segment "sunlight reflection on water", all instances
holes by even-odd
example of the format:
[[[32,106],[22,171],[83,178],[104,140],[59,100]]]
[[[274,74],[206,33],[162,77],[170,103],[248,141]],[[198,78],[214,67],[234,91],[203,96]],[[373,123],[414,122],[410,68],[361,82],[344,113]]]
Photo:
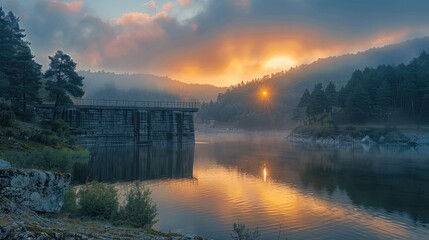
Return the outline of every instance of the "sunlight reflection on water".
[[[151,149],[149,155],[141,149],[140,156],[131,161],[139,161],[146,164],[129,164],[129,166],[151,166],[158,162],[154,171],[161,174],[135,174],[135,176],[153,176],[153,178],[139,178],[126,180],[147,180],[140,183],[150,188],[159,210],[159,222],[154,226],[159,230],[186,233],[194,233],[217,239],[228,239],[234,222],[241,222],[250,227],[258,227],[262,234],[261,239],[276,239],[279,234],[290,239],[319,239],[325,236],[330,239],[423,239],[429,235],[429,212],[425,206],[429,200],[429,160],[420,152],[407,151],[379,152],[370,153],[357,150],[335,150],[293,146],[282,139],[263,136],[235,138],[206,138],[189,151],[177,147],[166,156],[161,152],[165,150]],[[121,182],[114,183],[122,195],[131,187],[130,182]],[[161,162],[167,157],[169,162]]]

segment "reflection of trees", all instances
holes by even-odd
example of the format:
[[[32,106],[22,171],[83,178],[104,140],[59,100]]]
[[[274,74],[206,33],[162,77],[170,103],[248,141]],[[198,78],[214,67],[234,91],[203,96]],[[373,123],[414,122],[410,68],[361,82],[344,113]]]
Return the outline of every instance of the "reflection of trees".
[[[91,161],[86,165],[80,165],[76,166],[73,174],[75,182],[80,183],[94,180],[106,182],[122,181],[146,180],[164,178],[193,178],[194,144],[169,144],[159,146],[128,146],[106,147],[98,147],[91,150]]]
[[[426,160],[419,160],[392,155],[388,156],[384,155],[372,155],[361,153],[340,152],[322,153],[318,152],[317,154],[312,154],[303,160],[307,163],[300,166],[299,171],[300,176],[304,185],[319,191],[324,189],[332,193],[337,187],[347,193],[353,204],[361,206],[383,209],[388,212],[395,212],[408,213],[414,221],[420,221],[424,223],[429,223],[429,208],[426,207],[429,202],[429,166]]]
[[[427,205],[429,201],[429,160],[426,152],[415,152],[411,149],[391,149],[385,152],[378,151],[365,152],[360,149],[330,150],[307,147],[291,146],[284,143],[277,144],[270,141],[248,142],[241,141],[234,143],[218,143],[205,146],[204,153],[213,158],[220,164],[229,168],[235,168],[241,172],[262,178],[263,163],[267,165],[268,173],[268,178],[276,181],[312,189],[319,194],[326,192],[331,195],[337,189],[341,190],[349,197],[353,204],[364,207],[381,209],[390,212],[406,213],[415,221],[429,223],[429,209]]]

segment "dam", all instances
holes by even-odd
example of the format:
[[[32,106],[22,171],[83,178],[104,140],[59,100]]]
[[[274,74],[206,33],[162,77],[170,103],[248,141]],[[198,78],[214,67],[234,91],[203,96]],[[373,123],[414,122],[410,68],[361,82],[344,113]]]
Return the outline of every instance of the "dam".
[[[200,102],[176,102],[142,101],[109,100],[91,99],[81,99],[74,101],[73,105],[62,106],[55,108],[53,103],[45,103],[35,106],[35,110],[40,117],[44,119],[52,119],[55,110],[56,118],[60,118],[69,124],[71,133],[76,137],[78,143],[82,145],[106,145],[129,144],[146,144],[176,142],[195,142],[194,118],[194,114],[199,110]]]

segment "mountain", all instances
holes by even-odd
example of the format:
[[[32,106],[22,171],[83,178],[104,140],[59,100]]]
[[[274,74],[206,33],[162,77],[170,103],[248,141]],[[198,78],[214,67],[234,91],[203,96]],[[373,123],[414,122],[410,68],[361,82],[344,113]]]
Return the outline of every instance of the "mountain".
[[[323,82],[325,87],[330,80],[338,86],[344,86],[350,78],[354,70],[369,68],[374,68],[380,65],[391,65],[406,64],[414,58],[419,56],[424,51],[429,51],[429,37],[425,37],[383,47],[379,48],[374,48],[358,53],[320,59],[310,64],[306,64],[290,70],[283,74],[273,74],[264,84],[273,86],[283,92],[291,94],[289,99],[295,103],[297,100],[297,96],[301,96],[305,88],[312,89],[316,83]]]
[[[216,103],[203,105],[199,115],[202,120],[209,120],[211,119],[224,122],[232,122],[242,127],[257,128],[261,127],[278,128],[287,128],[286,123],[291,117],[293,109],[296,107],[300,97],[306,88],[311,91],[316,83],[323,83],[324,88],[330,80],[340,87],[346,84],[354,70],[368,68],[374,68],[380,65],[395,65],[407,63],[424,51],[429,51],[429,36],[408,41],[379,48],[374,48],[358,53],[320,59],[310,64],[306,64],[286,71],[275,73],[230,88],[223,94],[219,96]],[[265,104],[261,104],[261,96],[258,95],[262,89],[267,89],[268,93]],[[267,122],[267,115],[272,119]],[[269,121],[271,126],[266,126]]]
[[[80,71],[79,74],[85,78],[84,82],[85,98],[101,98],[133,100],[153,100],[168,101],[172,100],[193,101],[208,101],[216,99],[219,93],[225,92],[226,88],[221,88],[206,84],[189,84],[174,80],[167,77],[163,77],[147,74],[119,74],[101,71],[97,72],[85,71]]]

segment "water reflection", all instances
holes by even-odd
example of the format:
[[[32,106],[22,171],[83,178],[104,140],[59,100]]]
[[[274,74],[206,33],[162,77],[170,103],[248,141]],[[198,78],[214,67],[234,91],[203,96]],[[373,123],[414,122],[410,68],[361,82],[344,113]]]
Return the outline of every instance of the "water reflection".
[[[263,174],[263,179],[265,183],[267,180],[267,169],[265,164],[264,163]]]
[[[331,239],[425,239],[429,233],[429,212],[426,206],[429,201],[429,150],[425,149],[352,149],[354,148],[332,150],[314,147],[307,147],[291,145],[282,138],[274,138],[270,136],[251,136],[245,135],[239,138],[233,136],[209,137],[197,141],[194,154],[194,147],[155,147],[143,149],[105,149],[94,151],[94,158],[85,169],[94,178],[109,181],[122,181],[115,185],[122,195],[132,186],[128,181],[164,178],[172,178],[167,181],[144,181],[140,182],[152,190],[152,196],[159,208],[159,222],[155,225],[155,229],[184,233],[194,233],[215,239],[228,239],[234,222],[240,221],[251,227],[259,227],[262,234],[261,239],[277,239],[280,230],[289,239],[319,239],[325,237]],[[199,181],[188,181],[193,177]]]
[[[83,183],[94,180],[106,182],[146,180],[168,178],[174,179],[185,178],[193,178],[194,150],[194,144],[172,143],[171,144],[147,146],[115,146],[98,147],[90,149],[91,155],[91,159],[87,165],[79,165],[75,166],[74,175],[74,183]]]
[[[241,172],[252,175],[257,176],[256,172],[260,165],[260,158],[251,156],[261,156],[261,149],[265,149],[264,157],[265,161],[263,171],[263,181],[266,182],[267,172],[266,165],[270,165],[270,179],[309,190],[320,195],[326,194],[330,198],[336,190],[344,191],[355,206],[381,209],[388,212],[407,213],[415,222],[429,223],[429,181],[429,149],[392,148],[388,151],[377,149],[370,151],[358,148],[342,149],[331,149],[306,146],[290,145],[286,142],[276,144],[271,141],[255,141],[236,142],[233,147],[221,147],[222,143],[216,143],[210,154],[217,155],[216,159],[219,164],[229,167],[236,167]],[[216,152],[216,148],[223,148],[222,153]]]

